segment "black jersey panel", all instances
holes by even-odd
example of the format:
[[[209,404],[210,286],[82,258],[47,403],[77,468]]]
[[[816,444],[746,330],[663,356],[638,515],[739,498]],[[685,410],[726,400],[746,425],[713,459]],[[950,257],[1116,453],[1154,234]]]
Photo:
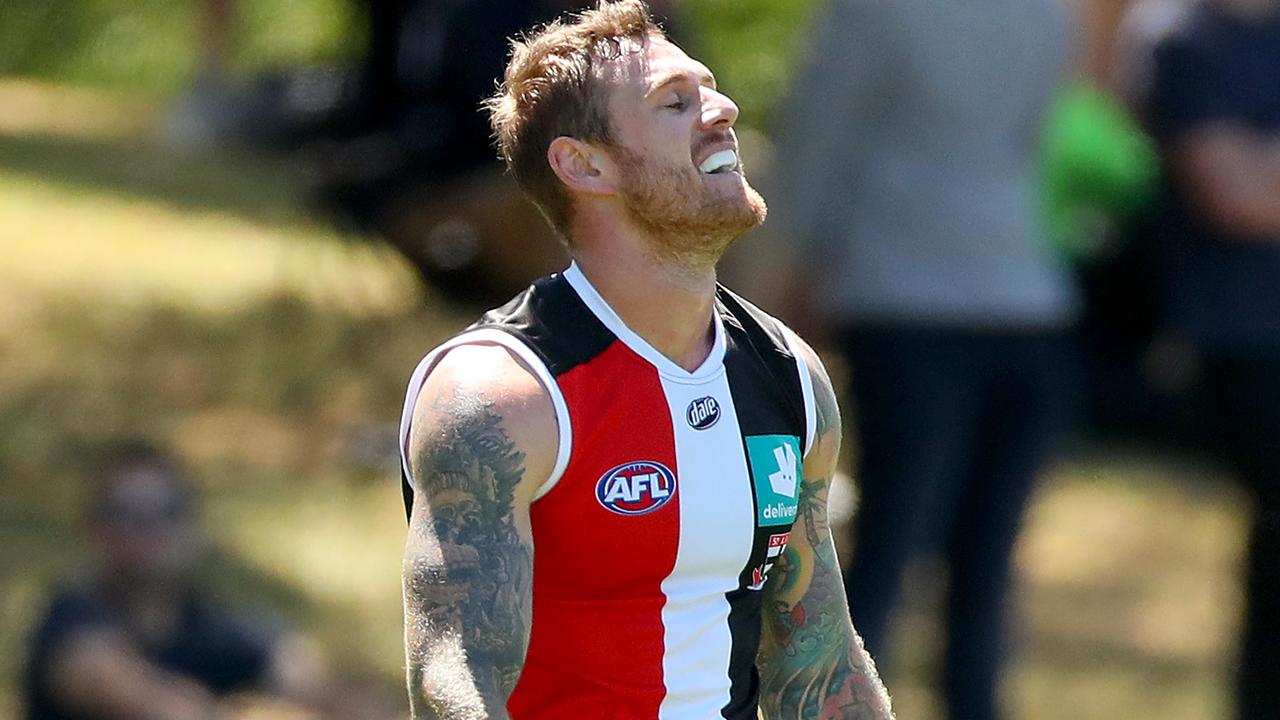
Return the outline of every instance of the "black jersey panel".
[[[721,286],[717,296],[729,346],[725,362],[736,401],[744,435],[791,434],[803,440],[806,436],[806,415],[797,362],[802,362],[790,350],[778,321]]]
[[[538,281],[504,305],[489,311],[469,329],[492,328],[503,330],[520,338],[542,358],[552,376],[557,377],[590,360],[605,350],[616,338],[582,301],[565,278],[558,273]]]

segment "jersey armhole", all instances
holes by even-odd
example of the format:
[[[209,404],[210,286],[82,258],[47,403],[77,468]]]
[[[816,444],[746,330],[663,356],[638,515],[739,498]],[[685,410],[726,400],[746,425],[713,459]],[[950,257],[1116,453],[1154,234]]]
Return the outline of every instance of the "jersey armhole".
[[[811,373],[803,351],[801,350],[799,337],[789,328],[779,322],[786,345],[795,359],[803,401],[805,421],[805,433],[802,457],[806,459],[815,441],[816,427],[816,404]]]
[[[513,335],[493,328],[482,328],[461,334],[437,347],[422,359],[411,376],[407,390],[399,428],[398,443],[402,474],[411,489],[416,490],[408,459],[408,444],[415,403],[428,376],[447,351],[463,345],[498,345],[512,352],[524,367],[534,374],[551,398],[558,426],[558,444],[556,460],[551,472],[534,494],[533,501],[540,499],[556,485],[568,464],[572,448],[572,430],[567,405],[558,385],[545,364],[530,347]]]

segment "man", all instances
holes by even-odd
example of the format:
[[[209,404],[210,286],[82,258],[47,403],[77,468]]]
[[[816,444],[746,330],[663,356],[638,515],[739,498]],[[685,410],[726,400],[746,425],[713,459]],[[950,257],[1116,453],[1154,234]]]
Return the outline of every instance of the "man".
[[[195,589],[201,543],[193,515],[191,494],[172,462],[150,446],[130,444],[119,448],[98,479],[88,518],[99,565],[90,579],[58,592],[37,631],[26,678],[28,720],[76,720],[96,718],[129,718],[135,720],[212,720],[229,716],[226,698],[234,693],[255,692],[276,695],[333,717],[371,716],[345,699],[339,699],[317,650],[301,635],[280,631],[259,618],[227,612]]]
[[[1146,53],[1138,53],[1134,99],[1161,152],[1166,184],[1157,222],[1164,296],[1170,329],[1195,348],[1209,401],[1208,440],[1242,480],[1255,501],[1245,574],[1246,600],[1238,691],[1238,718],[1280,718],[1280,500],[1280,72],[1280,3],[1275,0],[1212,0],[1168,9],[1162,5],[1139,5],[1135,20],[1155,18]]]
[[[549,26],[516,45],[500,91],[488,104],[503,156],[516,179],[566,240],[574,264],[534,286],[425,358],[411,380],[402,426],[406,489],[411,511],[404,570],[408,679],[413,718],[683,718],[889,718],[889,700],[848,619],[827,518],[827,493],[839,450],[839,418],[829,380],[815,354],[784,326],[715,284],[715,263],[733,239],[764,220],[765,204],[743,177],[733,127],[738,109],[715,85],[711,72],[666,40],[639,0],[622,0]]]

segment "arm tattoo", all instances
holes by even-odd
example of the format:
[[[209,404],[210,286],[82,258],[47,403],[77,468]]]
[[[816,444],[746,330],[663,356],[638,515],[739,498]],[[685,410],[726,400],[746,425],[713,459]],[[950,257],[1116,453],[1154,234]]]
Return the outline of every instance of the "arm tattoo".
[[[502,428],[502,419],[483,398],[454,391],[452,397],[436,398],[420,431],[426,439],[412,456],[418,494],[411,520],[404,567],[406,638],[410,700],[413,719],[505,717],[504,705],[518,678],[527,647],[531,608],[532,554],[513,521],[514,491],[524,475],[524,457]]]
[[[769,720],[885,720],[892,717],[889,700],[873,664],[851,624],[827,516],[828,493],[836,459],[831,458],[832,468],[821,477],[804,478],[799,495],[795,534],[802,530],[803,540],[788,546],[773,569],[766,591],[766,622],[771,630],[761,654],[762,706]],[[840,421],[835,396],[824,370],[819,365],[814,372],[819,438],[840,434]]]

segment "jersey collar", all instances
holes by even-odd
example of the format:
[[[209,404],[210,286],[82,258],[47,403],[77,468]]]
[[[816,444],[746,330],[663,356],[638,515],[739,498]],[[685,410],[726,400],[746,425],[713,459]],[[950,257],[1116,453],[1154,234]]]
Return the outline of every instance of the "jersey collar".
[[[726,345],[723,321],[720,312],[713,309],[714,340],[711,351],[696,370],[689,372],[664,355],[626,325],[618,315],[593,286],[575,261],[562,274],[580,298],[600,321],[621,341],[634,352],[652,365],[663,375],[673,379],[688,381],[701,381],[713,377],[722,369]]]

